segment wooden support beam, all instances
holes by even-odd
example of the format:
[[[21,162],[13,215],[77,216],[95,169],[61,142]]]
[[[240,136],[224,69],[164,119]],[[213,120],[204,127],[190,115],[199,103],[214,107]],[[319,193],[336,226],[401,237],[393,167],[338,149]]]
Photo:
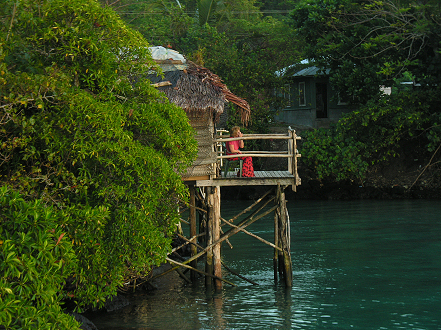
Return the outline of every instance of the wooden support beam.
[[[251,210],[258,204],[267,196],[272,192],[274,191],[273,188],[269,190],[264,194],[264,195],[251,205],[233,217],[229,220],[228,221],[232,223],[233,222],[242,215],[246,213]]]
[[[216,278],[217,277],[213,275],[199,270],[198,269],[194,269],[190,266],[184,263],[181,263],[167,257],[166,260],[171,263],[178,265],[178,267],[174,267],[167,271],[153,278],[155,278],[164,275],[172,270],[174,270],[180,267],[183,267],[191,269],[204,275],[210,277],[218,279],[219,280],[229,284],[233,286],[237,286],[235,284],[222,278]]]
[[[231,269],[221,260],[222,265],[231,273],[248,282],[254,284],[252,285],[257,285],[259,284],[255,282],[251,280],[250,280],[234,271]],[[178,236],[180,237],[188,242],[188,243],[192,244],[194,243],[189,243],[191,242],[184,236],[180,235]],[[204,248],[196,243],[193,244],[198,248],[202,250]]]
[[[282,249],[270,242],[248,231],[233,224],[222,218],[220,218],[223,222],[234,228],[237,228],[242,232],[250,236],[255,238],[263,243],[268,245],[278,250],[283,251]]]
[[[220,237],[221,238],[217,241],[212,243],[206,247],[201,251],[194,256],[191,257],[182,263],[183,264],[187,264],[191,262],[193,260],[203,255],[216,244],[220,243],[224,241],[238,232],[239,232],[239,229],[233,228]],[[245,228],[254,222],[267,215],[276,210],[278,206],[276,205],[262,214],[259,215],[254,218],[255,217],[250,218],[248,223],[244,224],[241,225],[240,228]],[[160,276],[164,275],[171,271],[172,271],[179,267],[174,267],[170,269],[161,274]],[[274,198],[273,197],[270,201],[274,200]]]
[[[254,285],[259,285],[259,284],[251,280],[250,280],[234,271],[227,266],[223,261],[222,264],[230,273],[231,273],[248,282]]]
[[[179,276],[182,278],[188,283],[192,283],[192,281],[187,278],[182,271],[178,268],[177,270],[176,268],[176,272],[180,275]]]

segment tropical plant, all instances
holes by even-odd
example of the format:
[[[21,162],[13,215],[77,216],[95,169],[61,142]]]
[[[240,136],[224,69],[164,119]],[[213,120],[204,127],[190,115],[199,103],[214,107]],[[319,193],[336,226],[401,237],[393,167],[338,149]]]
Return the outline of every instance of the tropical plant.
[[[338,123],[329,129],[321,129],[303,133],[302,159],[310,168],[315,170],[319,179],[346,180],[352,180],[362,184],[370,170],[377,165],[387,165],[392,158],[403,155],[412,160],[416,158],[428,159],[431,153],[435,154],[441,143],[441,115],[437,105],[441,92],[437,91],[414,92],[404,91],[398,92],[392,95],[370,100],[367,104],[354,111],[343,116]]]
[[[338,87],[339,91],[348,94],[353,103],[364,104],[371,98],[380,96],[379,85],[391,86],[394,79],[399,78],[406,72],[410,72],[418,82],[428,87],[438,85],[440,74],[441,9],[437,0],[420,3],[397,1],[393,0],[353,2],[346,0],[335,0],[329,1],[317,0],[315,1],[304,1],[297,6],[292,15],[299,37],[304,38],[306,55],[322,67],[331,69],[330,75],[332,84]]]
[[[46,205],[40,200],[29,202],[25,201],[20,194],[5,187],[0,187],[0,217],[1,221],[0,238],[0,324],[7,329],[79,329],[79,324],[68,315],[63,313],[60,305],[65,295],[61,293],[66,280],[74,271],[77,266],[76,254],[69,239],[65,237],[66,229],[63,223],[63,212]]]
[[[292,14],[299,37],[304,37],[307,55],[323,68],[330,68],[330,82],[353,103],[358,105],[358,110],[342,118],[331,132],[314,131],[309,134],[302,153],[305,160],[316,170],[319,177],[329,177],[341,179],[358,177],[362,180],[373,164],[387,164],[392,158],[402,154],[408,145],[418,146],[419,158],[436,162],[440,156],[437,152],[441,141],[439,105],[436,101],[440,94],[441,10],[438,1],[415,2],[394,0],[353,2],[344,0],[318,1],[301,2]],[[388,97],[382,94],[380,86],[392,86],[393,95]],[[411,91],[403,87],[402,82],[412,83]]]
[[[179,175],[193,160],[197,149],[193,131],[183,110],[169,103],[150,83],[145,77],[154,63],[150,56],[146,40],[137,32],[127,27],[111,8],[102,8],[95,0],[51,1],[13,0],[4,2],[0,9],[0,136],[0,183],[12,192],[20,192],[20,198],[31,204],[36,201],[42,205],[56,209],[60,216],[50,219],[57,223],[71,244],[76,261],[70,272],[61,272],[66,283],[64,297],[71,299],[80,311],[90,305],[102,305],[106,298],[116,294],[116,290],[125,280],[144,272],[164,260],[170,248],[171,236],[179,219],[176,205],[178,199],[187,199],[187,190]],[[1,218],[3,231],[2,238],[14,235],[4,224],[5,218]],[[9,286],[14,281],[14,277],[4,277]],[[33,251],[30,246],[22,251]]]

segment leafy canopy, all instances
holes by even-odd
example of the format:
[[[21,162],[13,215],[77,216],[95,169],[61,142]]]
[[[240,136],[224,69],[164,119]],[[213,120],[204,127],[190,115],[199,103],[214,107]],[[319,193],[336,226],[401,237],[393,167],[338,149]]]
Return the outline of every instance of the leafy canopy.
[[[204,1],[179,0],[179,6],[175,0],[134,2],[127,0],[115,2],[101,0],[116,9],[125,20],[153,43],[177,50],[193,61],[206,67],[221,77],[232,92],[249,102],[252,110],[249,130],[262,132],[266,131],[273,115],[273,107],[278,100],[273,94],[274,87],[283,86],[284,81],[273,73],[300,60],[301,48],[297,42],[298,38],[294,37],[292,28],[289,24],[288,9],[294,7],[293,1],[278,1],[279,10],[275,15],[262,13],[260,7],[266,8],[273,5],[274,1],[241,0],[237,1]],[[240,119],[234,115],[235,111],[232,108],[230,125],[241,124]]]
[[[197,149],[193,131],[183,110],[171,104],[143,78],[154,64],[148,51],[148,43],[139,33],[126,26],[111,8],[102,8],[98,2],[91,0],[60,1],[8,0],[0,7],[0,110],[0,185],[9,187],[7,194],[18,192],[26,202],[38,201],[43,205],[54,207],[64,214],[54,220],[65,235],[59,241],[69,243],[77,261],[63,277],[67,280],[64,297],[73,300],[81,310],[82,306],[102,304],[105,298],[116,293],[116,289],[124,280],[149,269],[163,260],[170,248],[170,237],[179,219],[176,204],[178,199],[187,200],[187,191],[180,177],[181,171],[191,164]],[[1,235],[3,241],[16,234],[5,228]],[[35,271],[45,273],[47,267],[43,265]],[[15,218],[1,219],[2,226]],[[2,261],[8,255],[1,254]],[[3,277],[9,282],[12,277]]]
[[[342,118],[336,126],[329,131],[319,130],[308,133],[302,154],[320,178],[329,177],[339,180],[348,179],[358,179],[362,181],[373,164],[387,164],[391,158],[404,153],[410,145],[415,146],[414,153],[422,152],[421,159],[437,161],[435,156],[441,142],[439,97],[441,82],[441,48],[441,8],[438,1],[415,2],[390,0],[353,2],[345,0],[302,1],[291,14],[298,34],[304,38],[308,57],[324,68],[330,68],[330,80],[340,93],[346,94],[353,104],[358,104],[358,110]],[[392,86],[393,96],[384,96],[380,91],[380,85]],[[405,88],[400,83],[408,81],[417,85],[412,91]]]

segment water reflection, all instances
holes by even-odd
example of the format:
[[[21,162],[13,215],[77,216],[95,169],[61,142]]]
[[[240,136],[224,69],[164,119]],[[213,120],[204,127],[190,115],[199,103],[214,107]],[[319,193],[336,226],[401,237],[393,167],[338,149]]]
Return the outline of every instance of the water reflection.
[[[101,329],[141,328],[156,329],[375,329],[441,329],[439,306],[441,299],[441,234],[440,203],[428,201],[369,201],[343,202],[297,201],[288,205],[291,221],[293,272],[293,287],[289,291],[281,284],[274,285],[272,263],[272,249],[257,240],[242,234],[235,235],[230,240],[234,248],[223,245],[223,259],[231,269],[260,284],[256,286],[225,272],[225,277],[239,285],[236,289],[226,285],[220,293],[205,292],[203,281],[195,285],[170,287],[150,294],[137,294],[132,297],[132,304],[123,310],[113,312],[91,319]],[[268,240],[273,241],[272,216],[252,224],[250,230]],[[227,204],[232,215],[249,205],[238,202]]]

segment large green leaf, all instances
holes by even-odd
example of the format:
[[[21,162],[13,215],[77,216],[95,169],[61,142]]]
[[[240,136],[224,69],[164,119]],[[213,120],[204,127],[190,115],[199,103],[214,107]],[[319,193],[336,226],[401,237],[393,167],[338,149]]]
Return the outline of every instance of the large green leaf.
[[[212,0],[198,0],[198,7],[199,21],[201,26],[207,23],[210,17],[215,10],[216,5],[216,1]]]

